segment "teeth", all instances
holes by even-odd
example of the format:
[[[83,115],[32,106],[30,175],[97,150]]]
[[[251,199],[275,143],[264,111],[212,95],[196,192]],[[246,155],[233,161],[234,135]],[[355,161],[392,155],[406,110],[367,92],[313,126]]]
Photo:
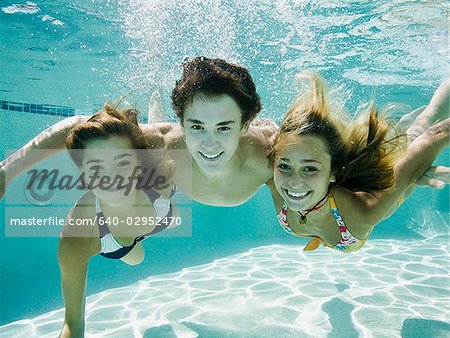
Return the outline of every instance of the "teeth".
[[[199,151],[200,154],[205,157],[209,159],[214,159],[220,156],[223,152],[217,153],[219,154],[211,155],[207,155]]]
[[[287,194],[290,196],[295,197],[293,198],[298,198],[305,197],[308,193],[309,192],[298,193],[290,192],[290,191],[286,189]]]

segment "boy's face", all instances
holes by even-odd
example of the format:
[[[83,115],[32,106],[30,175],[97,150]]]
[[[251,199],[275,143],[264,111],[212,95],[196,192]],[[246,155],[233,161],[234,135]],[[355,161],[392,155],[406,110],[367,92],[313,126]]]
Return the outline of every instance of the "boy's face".
[[[241,111],[234,99],[227,95],[222,95],[211,98],[195,98],[192,103],[186,106],[183,119],[183,127],[186,139],[187,148],[193,158],[200,169],[205,173],[211,175],[219,174],[226,166],[237,150],[242,132]]]

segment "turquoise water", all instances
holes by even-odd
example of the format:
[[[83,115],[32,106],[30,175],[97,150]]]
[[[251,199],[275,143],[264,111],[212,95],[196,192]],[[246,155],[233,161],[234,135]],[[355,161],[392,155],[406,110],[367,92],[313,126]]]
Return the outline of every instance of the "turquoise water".
[[[162,91],[167,114],[171,115],[168,95],[180,73],[179,65],[186,56],[203,55],[237,61],[247,66],[253,75],[264,104],[262,115],[278,120],[296,93],[292,75],[303,69],[318,70],[333,87],[343,86],[335,101],[347,100],[347,108],[353,112],[366,100],[376,97],[379,103],[401,102],[398,116],[427,102],[440,82],[448,76],[448,8],[441,2],[401,1],[320,1],[238,1],[112,1],[100,2],[68,1],[0,2],[0,100],[26,103],[68,106],[80,113],[93,110],[107,100],[113,100],[124,94],[145,113],[151,93],[158,88]],[[286,236],[278,225],[267,188],[262,188],[254,198],[238,208],[216,208],[193,203],[192,238],[152,238],[145,242],[146,260],[134,268],[98,257],[91,261],[88,280],[87,331],[90,336],[119,337],[345,337],[410,337],[437,336],[449,329],[449,266],[448,262],[449,188],[439,191],[421,188],[389,219],[375,228],[369,246],[357,255],[341,255],[323,250],[307,255],[302,253],[303,240]],[[59,274],[56,258],[57,238],[6,238],[3,230],[0,239],[1,286],[0,297],[0,336],[56,336],[62,320]],[[0,145],[2,150],[16,149],[60,117],[1,109]],[[8,200],[23,193],[18,179],[9,189]],[[448,151],[440,156],[439,163],[450,164]],[[0,219],[4,219],[6,202],[2,199]],[[30,209],[28,217],[39,209]]]

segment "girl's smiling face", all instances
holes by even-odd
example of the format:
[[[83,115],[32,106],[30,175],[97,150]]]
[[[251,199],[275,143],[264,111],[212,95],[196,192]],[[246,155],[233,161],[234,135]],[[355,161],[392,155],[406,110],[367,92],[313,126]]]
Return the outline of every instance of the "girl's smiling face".
[[[330,183],[334,181],[334,177],[331,171],[331,157],[327,146],[325,142],[322,138],[314,136],[292,136],[292,140],[276,154],[274,164],[274,182],[277,190],[291,210],[302,212],[314,207],[326,194]]]
[[[131,143],[126,137],[114,136],[106,139],[93,140],[86,143],[85,149],[83,149],[82,166],[81,168],[89,182],[91,176],[95,175],[98,179],[93,182],[97,187],[91,190],[95,195],[110,202],[120,202],[124,197],[125,189],[119,186],[129,185],[129,179],[136,167],[140,165],[140,161],[136,150],[132,147]],[[109,179],[109,183],[98,186],[102,179]],[[122,182],[119,177],[123,177]]]

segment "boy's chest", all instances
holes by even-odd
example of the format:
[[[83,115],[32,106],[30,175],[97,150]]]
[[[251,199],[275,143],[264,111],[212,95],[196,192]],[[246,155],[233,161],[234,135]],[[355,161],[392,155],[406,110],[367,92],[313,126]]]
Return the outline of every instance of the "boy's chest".
[[[251,198],[266,181],[266,177],[257,173],[242,170],[238,171],[234,174],[212,180],[207,178],[202,175],[195,175],[195,171],[191,177],[182,177],[181,175],[174,177],[174,181],[178,188],[198,202],[209,205],[222,206],[234,206],[242,204]]]

